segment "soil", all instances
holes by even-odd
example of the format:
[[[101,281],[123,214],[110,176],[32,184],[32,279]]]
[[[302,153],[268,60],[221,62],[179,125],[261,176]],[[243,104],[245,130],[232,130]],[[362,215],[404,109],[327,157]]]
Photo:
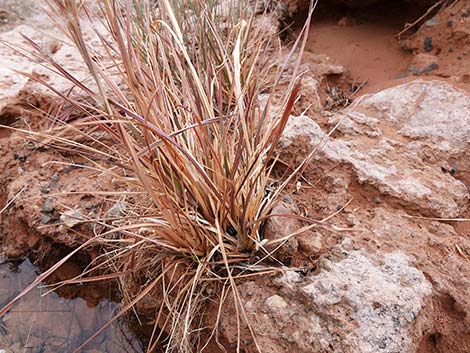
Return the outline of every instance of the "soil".
[[[433,16],[429,15],[405,32],[401,34],[407,24],[413,23],[425,13],[429,4],[417,2],[399,2],[380,4],[374,6],[358,9],[339,7],[320,8],[314,16],[307,46],[307,51],[326,54],[345,67],[349,71],[351,83],[356,86],[364,84],[356,95],[371,93],[415,79],[417,75],[424,79],[448,79],[458,86],[470,90],[470,60],[468,60],[470,53],[468,39],[465,35],[468,31],[468,20],[466,13],[469,4],[465,1],[459,1],[441,11]],[[425,53],[438,57],[438,69],[418,75],[408,70],[414,57],[420,53]],[[425,39],[432,42],[432,48],[425,49]]]
[[[384,10],[379,7],[368,11],[347,10],[343,11],[320,11],[313,19],[307,50],[313,52],[326,54],[348,69],[351,79],[357,84],[364,84],[363,88],[357,93],[363,94],[377,91],[389,85],[393,85],[405,74],[413,56],[403,51],[396,37],[397,33],[403,28],[403,24],[415,15],[406,15],[406,11],[401,11],[399,16],[392,14],[386,17],[380,15]]]
[[[326,74],[322,83],[322,101],[339,100],[338,96],[332,94],[332,88],[337,87],[344,92],[340,97],[348,104],[356,97],[419,78],[426,79],[443,79],[470,92],[470,44],[465,33],[470,33],[470,6],[468,1],[457,1],[433,16],[428,16],[416,26],[399,36],[405,24],[421,16],[427,10],[421,5],[412,6],[381,4],[359,10],[340,7],[320,8],[313,21],[304,62],[308,63],[309,54],[325,54],[347,70],[344,74]],[[91,224],[85,223],[78,226],[72,234],[50,227],[65,210],[77,207],[88,210],[87,217],[92,218],[104,212],[115,200],[95,198],[92,194],[74,195],[77,190],[112,190],[119,187],[110,180],[97,181],[95,172],[78,167],[87,161],[70,153],[59,153],[45,143],[39,146],[18,133],[6,128],[0,128],[0,209],[17,194],[24,204],[11,206],[8,212],[0,214],[0,225],[9,235],[3,242],[3,253],[9,256],[27,256],[40,259],[59,243],[70,249],[76,248],[82,239],[80,235],[96,231]],[[303,215],[317,219],[327,216],[348,205],[334,220],[340,225],[355,223],[373,224],[379,207],[389,214],[411,211],[392,197],[381,194],[377,189],[359,183],[349,168],[333,169],[325,176],[312,164],[302,176],[310,182],[291,194]],[[356,243],[366,249],[380,247],[382,251],[400,249],[417,257],[417,266],[430,279],[444,275],[452,277],[454,269],[444,260],[438,264],[433,258],[440,259],[450,255],[470,258],[470,249],[461,249],[454,235],[470,239],[470,227],[464,222],[411,221],[407,224],[410,229],[426,228],[429,232],[429,238],[422,241],[410,240],[406,231],[397,233],[394,239],[381,243],[367,235],[360,235],[355,238]],[[418,353],[437,352],[465,353],[470,345],[470,336],[464,322],[468,314],[458,305],[458,294],[440,294],[433,296],[433,328],[421,341]],[[22,98],[10,102],[0,115],[0,123],[18,128],[47,126]],[[291,266],[303,267],[312,272],[316,271],[317,259],[344,238],[342,234],[325,232],[322,236],[321,250],[313,252],[300,252],[291,259]],[[22,1],[0,2],[0,19],[5,18],[4,24],[0,24],[0,32],[8,30],[24,22],[25,9]],[[72,293],[61,293],[63,297],[73,298],[82,297],[89,306],[99,307],[107,303],[106,295],[85,293],[72,289]],[[419,72],[410,67],[418,54],[431,55],[437,59],[437,67]],[[329,127],[328,117],[343,106],[342,102],[325,112],[314,111],[315,117],[322,127]],[[337,178],[352,179],[348,192],[338,192]],[[37,98],[34,105],[42,110],[50,109],[55,103],[47,99]],[[87,256],[94,258],[99,255],[99,249],[90,249]],[[61,279],[73,276],[78,269],[73,267]],[[96,348],[112,353],[123,351],[116,348]],[[451,228],[453,232],[437,231],[438,227]],[[462,268],[462,276],[470,275],[469,268]],[[470,209],[460,217],[470,218]],[[441,264],[450,267],[442,270]],[[0,287],[7,285],[0,281]]]

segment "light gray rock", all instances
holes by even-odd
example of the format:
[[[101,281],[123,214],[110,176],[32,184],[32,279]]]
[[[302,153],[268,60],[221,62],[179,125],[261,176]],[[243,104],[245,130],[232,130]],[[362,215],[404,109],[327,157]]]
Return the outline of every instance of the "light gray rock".
[[[374,186],[382,192],[414,205],[443,217],[456,217],[467,207],[468,193],[467,189],[463,183],[442,173],[440,169],[429,167],[425,165],[416,165],[405,156],[399,154],[387,140],[380,140],[377,148],[359,146],[355,142],[329,138],[316,122],[305,116],[291,117],[280,142],[279,148],[282,158],[292,160],[297,163],[304,159],[313,149],[317,148],[316,160],[345,164],[352,167],[361,183],[366,183]]]
[[[63,212],[60,216],[60,221],[65,224],[68,228],[72,228],[76,225],[83,223],[86,219],[86,217],[82,214],[80,210],[76,209],[74,210],[68,210]]]
[[[330,118],[329,123],[343,135],[337,138],[328,137],[318,124],[307,116],[291,117],[282,136],[279,146],[280,157],[292,163],[300,163],[312,150],[317,149],[315,157],[320,166],[342,165],[346,168],[352,168],[359,182],[372,185],[382,193],[392,196],[405,204],[431,215],[448,218],[456,217],[464,213],[469,204],[469,193],[468,188],[463,181],[470,170],[470,95],[440,81],[415,81],[360,98],[353,106],[342,113]],[[463,180],[453,177],[453,173],[443,173],[443,170],[460,170]]]
[[[258,281],[245,283],[238,287],[243,302],[249,304],[247,314],[255,333],[258,344],[268,351],[274,353],[297,352],[301,353],[330,352],[351,352],[355,353],[376,352],[415,352],[421,338],[431,327],[430,314],[432,310],[431,297],[432,287],[421,272],[412,265],[414,259],[398,251],[386,254],[373,254],[358,250],[348,250],[353,244],[345,244],[336,248],[337,255],[329,255],[330,259],[323,259],[321,271],[315,275],[303,276],[293,270],[287,270],[272,282],[271,287],[261,285]],[[221,324],[223,331],[229,333],[230,318],[223,318]],[[237,339],[232,336],[226,338],[230,341]],[[245,295],[249,288],[251,296]]]
[[[356,108],[369,110],[370,116],[380,119],[384,119],[397,125],[398,133],[406,137],[414,139],[424,139],[435,144],[438,149],[455,153],[462,152],[470,146],[470,95],[443,81],[427,81],[417,80],[409,83],[391,88],[366,97],[358,104]]]
[[[54,60],[65,67],[78,80],[92,88],[96,87],[85,65],[78,50],[64,34],[60,33],[52,20],[47,20],[46,11],[43,6],[29,0],[25,0],[24,8],[21,8],[23,21],[11,29],[0,33],[0,88],[0,111],[17,99],[25,99],[29,96],[38,97],[51,95],[50,91],[40,84],[33,85],[29,78],[12,70],[18,70],[41,78],[59,92],[67,92],[73,85],[69,80],[57,74],[44,66],[45,62],[36,56],[33,49],[29,46],[23,36],[33,41],[40,49]],[[85,37],[90,46],[92,54],[103,59],[108,57],[96,32],[104,33],[104,25],[98,21],[92,22],[84,16],[81,26]],[[79,91],[72,96],[80,97]],[[23,3],[23,1],[16,1],[16,3]]]
[[[423,274],[409,264],[411,259],[402,253],[396,252],[384,255],[381,263],[377,265],[368,257],[358,251],[354,251],[345,259],[339,262],[328,261],[326,265],[327,270],[323,270],[319,275],[315,276],[311,284],[303,287],[303,291],[309,296],[318,307],[328,312],[334,317],[336,309],[331,306],[339,305],[353,308],[351,317],[358,323],[358,327],[351,332],[344,338],[344,342],[356,352],[407,352],[412,351],[413,341],[410,327],[423,309],[424,299],[431,295],[431,286],[425,279]]]

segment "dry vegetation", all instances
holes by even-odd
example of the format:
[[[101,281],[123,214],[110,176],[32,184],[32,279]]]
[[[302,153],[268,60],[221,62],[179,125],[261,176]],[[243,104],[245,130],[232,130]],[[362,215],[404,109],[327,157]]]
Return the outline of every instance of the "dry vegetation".
[[[96,221],[107,226],[106,232],[91,236],[76,252],[99,243],[106,251],[83,275],[82,281],[96,266],[105,274],[91,279],[117,277],[126,302],[116,319],[146,297],[154,298],[156,328],[148,349],[153,351],[162,339],[157,332],[167,332],[166,350],[181,352],[199,351],[216,332],[217,322],[213,322],[204,340],[198,339],[202,321],[201,305],[209,298],[222,305],[229,294],[237,300],[237,280],[264,271],[263,260],[276,257],[275,251],[266,251],[280,246],[287,238],[275,241],[263,239],[263,225],[285,190],[292,183],[307,161],[276,187],[270,175],[276,160],[275,149],[297,96],[297,69],[288,79],[277,116],[272,120],[271,103],[281,77],[285,83],[284,68],[270,63],[270,58],[279,48],[278,38],[258,27],[246,1],[130,1],[104,0],[92,8],[72,0],[49,0],[50,15],[78,48],[94,82],[90,86],[80,81],[31,41],[34,57],[46,62],[52,70],[70,80],[86,99],[73,99],[62,92],[56,92],[81,118],[69,124],[59,123],[64,118],[50,117],[56,124],[50,131],[40,133],[54,146],[86,156],[103,173],[111,174],[126,187],[115,192],[128,203],[126,216],[112,223],[105,219]],[[79,22],[85,16],[102,18],[106,33],[98,32],[101,42],[100,53],[107,53],[105,60],[85,39]],[[24,293],[70,258],[71,254],[41,276]],[[260,106],[257,99],[260,93],[271,93],[267,106]],[[240,326],[245,325],[243,307],[237,305]],[[301,35],[292,50],[302,50],[305,36]],[[82,138],[66,138],[68,131]]]

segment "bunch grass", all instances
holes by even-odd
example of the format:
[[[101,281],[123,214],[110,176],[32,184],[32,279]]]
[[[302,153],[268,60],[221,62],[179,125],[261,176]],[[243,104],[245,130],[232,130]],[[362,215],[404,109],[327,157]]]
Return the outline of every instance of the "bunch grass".
[[[201,351],[211,337],[217,337],[217,322],[213,323],[206,340],[200,339],[203,296],[219,301],[219,316],[228,294],[235,298],[238,330],[245,324],[251,329],[237,293],[237,280],[253,273],[252,254],[263,251],[270,241],[263,238],[263,224],[289,184],[301,171],[308,160],[275,189],[272,184],[271,172],[276,160],[276,148],[298,94],[297,62],[283,94],[279,113],[273,117],[271,104],[286,65],[279,67],[269,60],[281,49],[278,37],[258,26],[250,4],[246,1],[161,0],[157,1],[129,0],[101,0],[89,8],[87,1],[47,0],[51,17],[76,46],[93,80],[93,84],[85,84],[30,40],[35,56],[40,57],[51,69],[69,80],[87,99],[74,99],[41,81],[85,117],[78,125],[60,125],[51,134],[54,143],[79,151],[91,159],[97,168],[120,179],[127,187],[116,193],[128,194],[129,214],[114,225],[107,224],[108,230],[89,239],[77,251],[98,242],[107,250],[106,259],[96,266],[107,265],[109,273],[102,278],[118,277],[126,303],[115,320],[147,297],[155,298],[155,329],[147,351],[154,351],[166,332],[165,350],[181,352]],[[104,30],[96,30],[99,46],[89,43],[83,31],[83,20],[95,18],[98,9]],[[60,131],[65,128],[87,136],[88,142],[77,143],[62,137]],[[261,107],[257,97],[262,93],[271,94],[267,104]],[[291,52],[305,45],[305,37],[300,35]],[[91,132],[98,130],[107,134],[103,140],[94,138]],[[42,278],[69,259],[72,253],[44,274]],[[217,296],[214,292],[214,283],[219,283]],[[271,252],[265,252],[265,256],[276,256]]]

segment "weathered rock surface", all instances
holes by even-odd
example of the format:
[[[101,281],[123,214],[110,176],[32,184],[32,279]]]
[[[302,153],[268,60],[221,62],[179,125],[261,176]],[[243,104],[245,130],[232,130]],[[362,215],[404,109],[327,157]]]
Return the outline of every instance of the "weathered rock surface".
[[[369,251],[379,251],[385,253],[400,251],[410,255],[416,259],[415,264],[418,269],[423,272],[433,286],[433,315],[429,318],[432,328],[423,338],[420,344],[420,352],[430,352],[434,349],[440,352],[466,352],[470,350],[470,336],[467,331],[470,326],[470,318],[468,314],[470,310],[470,267],[469,258],[464,255],[470,251],[470,233],[466,231],[458,231],[452,225],[432,220],[418,220],[408,217],[404,211],[377,207],[363,212],[353,213],[358,221],[357,227],[366,229],[355,238],[356,246],[363,247]],[[436,336],[440,338],[435,341]]]
[[[289,215],[296,215],[298,212],[294,200],[290,197],[286,196],[283,200],[273,208],[271,212],[272,216],[266,221],[264,233],[265,239],[276,242],[271,245],[265,245],[265,251],[276,253],[276,257],[283,261],[289,261],[297,251],[299,246],[297,238],[293,236],[294,232],[301,228],[300,222],[294,218],[289,218]]]
[[[330,118],[331,126],[338,124],[337,130],[344,135],[339,138],[329,138],[316,122],[305,116],[291,117],[279,146],[282,155],[290,161],[299,162],[314,148],[318,146],[319,151],[316,158],[329,163],[341,164],[352,167],[360,183],[372,185],[382,193],[389,195],[425,213],[441,217],[456,217],[468,209],[469,191],[464,182],[470,168],[468,153],[470,145],[470,98],[468,94],[440,81],[416,81],[382,91],[359,100],[350,111]],[[463,176],[462,181],[443,171],[453,167],[460,170]],[[368,139],[357,139],[358,135],[366,136]]]
[[[12,99],[20,102],[31,96],[39,97],[42,95],[51,93],[45,87],[38,85],[24,89],[30,80],[27,76],[20,75],[12,69],[41,78],[59,92],[67,92],[72,86],[70,81],[46,68],[46,62],[37,56],[26,38],[34,42],[41,51],[49,56],[53,60],[64,66],[78,80],[93,87],[94,83],[84,65],[79,52],[64,35],[58,31],[52,20],[47,20],[46,10],[37,2],[24,0],[24,6],[29,10],[22,10],[28,17],[15,27],[4,31],[0,31],[0,82],[0,111],[6,106],[12,103]],[[90,21],[84,18],[81,24],[84,36],[96,57],[102,59],[107,57],[98,36],[92,26]],[[98,32],[103,29],[103,25],[96,21],[92,24]],[[71,91],[72,95],[79,95],[79,91]],[[0,120],[0,124],[6,123]]]
[[[316,200],[300,199],[310,208],[313,215],[326,216],[336,211],[336,206],[354,200],[337,218],[336,222],[354,229],[354,247],[384,259],[398,252],[413,257],[415,265],[432,284],[432,298],[428,297],[418,324],[423,329],[416,331],[408,348],[400,347],[397,352],[466,352],[470,350],[469,328],[470,294],[470,265],[468,256],[470,252],[469,199],[470,98],[468,94],[443,81],[422,81],[418,80],[362,97],[343,113],[330,116],[326,123],[323,118],[317,123],[306,116],[292,116],[278,148],[283,159],[297,164],[316,147],[318,151],[312,164],[310,180],[320,177],[326,180],[318,188],[320,196],[315,195]],[[337,282],[338,271],[323,294],[318,287],[313,291],[316,309],[319,303],[336,305],[344,302],[344,298],[336,294],[339,288],[346,287],[342,281]],[[350,335],[347,320],[339,322],[338,336],[351,338],[366,345],[370,343],[362,340],[359,330]],[[465,217],[468,221],[447,223],[434,219],[410,218],[410,214],[418,212],[425,216],[444,217]],[[330,240],[323,236],[324,258],[330,258],[334,250],[326,249]],[[381,347],[363,347],[352,352],[380,351]],[[363,293],[363,304],[373,302],[373,297]],[[337,128],[328,138],[326,127]],[[396,267],[390,266],[391,274],[400,272]],[[325,304],[322,309],[329,314],[331,308]],[[327,277],[321,267],[319,278]],[[347,268],[337,266],[342,272],[349,273]],[[367,337],[372,337],[380,329],[376,329]],[[355,297],[347,294],[348,301]],[[290,305],[289,297],[283,299]],[[347,278],[355,278],[350,272]],[[331,347],[324,350],[335,352]],[[358,263],[353,268],[362,268]],[[333,206],[325,209],[325,204]]]
[[[294,271],[287,271],[266,288],[254,282],[243,283],[239,288],[245,308],[260,346],[272,353],[291,352],[411,352],[415,351],[424,332],[430,329],[428,317],[433,309],[430,303],[431,286],[422,273],[412,265],[413,259],[400,252],[394,252],[382,255],[373,254],[351,249],[350,241],[345,241],[344,245],[335,249],[336,253],[323,261],[319,273],[305,277]],[[233,317],[225,317],[221,324],[225,336],[229,341],[234,342],[233,329],[236,325]]]

